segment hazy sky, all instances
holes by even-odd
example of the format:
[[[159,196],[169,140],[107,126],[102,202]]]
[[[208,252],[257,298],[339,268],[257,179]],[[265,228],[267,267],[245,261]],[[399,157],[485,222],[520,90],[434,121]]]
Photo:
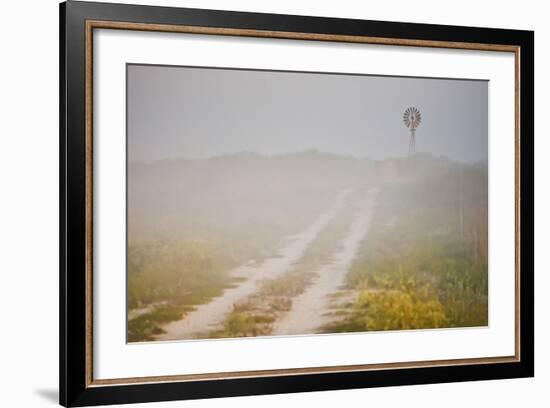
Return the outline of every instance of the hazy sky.
[[[402,120],[404,109],[415,105],[422,113],[422,122],[417,131],[416,152],[427,152],[469,162],[487,159],[488,137],[488,82],[480,81],[323,74],[130,65],[128,69],[128,157],[130,161],[151,161],[167,158],[204,158],[233,152],[248,151],[271,154],[317,149],[321,151],[379,159],[392,156],[407,156],[409,133]]]

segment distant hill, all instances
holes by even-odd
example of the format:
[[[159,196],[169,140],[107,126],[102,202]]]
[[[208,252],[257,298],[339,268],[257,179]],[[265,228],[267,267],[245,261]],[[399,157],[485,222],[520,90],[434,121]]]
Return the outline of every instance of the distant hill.
[[[306,221],[327,207],[337,192],[348,187],[362,187],[386,181],[392,181],[410,175],[408,159],[398,158],[378,161],[311,150],[300,152],[267,156],[252,152],[240,152],[204,159],[179,159],[163,160],[150,163],[128,162],[128,224],[131,237],[153,233],[169,233],[191,228],[243,228],[253,225],[271,224],[279,222],[300,223]],[[427,154],[418,154],[415,158],[415,166],[419,175],[442,170],[457,165],[448,159]]]

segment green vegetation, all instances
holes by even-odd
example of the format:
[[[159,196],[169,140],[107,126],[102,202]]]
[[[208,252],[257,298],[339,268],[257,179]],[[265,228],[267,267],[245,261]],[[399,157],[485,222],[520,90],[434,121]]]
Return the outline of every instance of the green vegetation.
[[[414,180],[386,185],[379,196],[377,208],[368,238],[362,244],[362,248],[347,277],[349,289],[357,290],[357,295],[351,307],[341,306],[337,313],[345,317],[323,329],[327,332],[346,332],[353,331],[485,326],[487,322],[488,277],[487,268],[487,173],[482,167],[450,167],[446,173]]]
[[[156,302],[196,294],[196,290],[206,290],[216,283],[227,279],[224,272],[224,262],[215,262],[219,257],[213,256],[216,249],[212,244],[204,240],[188,240],[166,241],[152,241],[129,245],[128,252],[128,305],[129,309]]]
[[[178,226],[174,231],[167,231],[160,232],[152,230],[137,232],[143,228],[134,227],[140,221],[134,218],[129,234],[130,238],[135,237],[129,241],[127,259],[127,301],[129,313],[127,332],[129,342],[146,341],[154,340],[155,336],[163,333],[162,326],[171,321],[180,320],[196,306],[208,302],[213,298],[222,295],[224,290],[233,287],[239,280],[229,275],[231,269],[250,260],[258,262],[267,257],[273,256],[272,252],[282,237],[300,232],[316,214],[314,211],[310,213],[293,214],[269,223],[249,222],[232,224],[225,218],[225,224],[213,225],[213,218],[209,224],[204,217],[196,217],[193,227],[182,229]]]
[[[261,251],[259,246],[266,241],[259,240],[249,241],[249,245],[243,240],[231,245],[226,242],[203,239],[165,239],[163,240],[148,240],[130,244],[128,248],[128,308],[130,312],[144,308],[144,313],[128,320],[128,342],[153,340],[155,335],[163,333],[161,325],[170,321],[179,320],[194,307],[222,294],[225,289],[234,286],[239,280],[229,276],[228,270]]]
[[[187,311],[184,306],[171,304],[167,306],[160,306],[153,308],[153,310],[145,313],[133,319],[128,322],[128,342],[134,342],[139,341],[152,340],[154,335],[158,335],[165,332],[159,326],[159,324],[179,319]]]

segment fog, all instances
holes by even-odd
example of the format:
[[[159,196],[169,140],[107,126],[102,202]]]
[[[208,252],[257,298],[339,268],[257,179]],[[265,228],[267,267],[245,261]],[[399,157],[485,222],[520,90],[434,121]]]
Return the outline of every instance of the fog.
[[[378,159],[407,156],[409,134],[402,121],[403,111],[411,105],[421,110],[423,121],[417,132],[417,151],[446,156],[456,161],[473,162],[487,160],[488,104],[488,81],[459,80],[283,72],[134,65],[128,65],[128,161],[152,161],[169,158],[206,158],[229,153],[251,151],[268,155],[297,152],[312,149],[333,153]]]
[[[158,67],[132,65],[128,66],[128,170],[127,174],[128,290],[128,341],[144,341],[347,332],[354,331],[485,326],[487,322],[487,81],[474,81]],[[417,153],[408,157],[409,133],[402,120],[404,109],[415,105],[422,113],[422,122],[417,131]]]

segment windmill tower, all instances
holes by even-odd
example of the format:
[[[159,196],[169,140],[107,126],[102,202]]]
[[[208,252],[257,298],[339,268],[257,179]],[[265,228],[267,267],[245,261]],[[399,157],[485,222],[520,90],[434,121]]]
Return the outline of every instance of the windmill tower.
[[[417,128],[421,122],[421,114],[419,110],[415,107],[410,107],[405,110],[403,116],[403,120],[405,125],[410,131],[409,151],[408,152],[409,157],[415,155],[415,148],[416,138],[415,133]]]

